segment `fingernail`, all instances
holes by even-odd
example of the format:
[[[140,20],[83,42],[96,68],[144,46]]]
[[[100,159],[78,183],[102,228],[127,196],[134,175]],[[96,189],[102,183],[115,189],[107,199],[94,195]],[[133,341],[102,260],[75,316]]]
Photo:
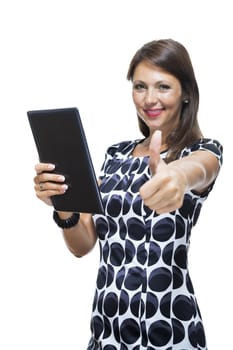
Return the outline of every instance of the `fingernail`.
[[[55,166],[54,164],[48,164],[48,170],[52,170],[56,167]]]
[[[64,192],[68,189],[68,185],[64,184],[63,186],[62,184],[62,189]]]

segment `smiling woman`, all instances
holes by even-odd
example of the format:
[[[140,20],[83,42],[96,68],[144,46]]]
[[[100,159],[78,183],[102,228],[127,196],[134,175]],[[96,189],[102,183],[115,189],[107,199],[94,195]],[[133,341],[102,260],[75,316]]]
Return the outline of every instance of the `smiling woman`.
[[[172,75],[146,61],[142,61],[135,69],[133,77],[133,99],[138,115],[148,127],[150,131],[150,137],[157,128],[163,132],[163,141],[167,140],[170,133],[178,127],[182,111],[182,99],[184,99],[182,95],[182,88],[180,82]],[[166,149],[167,147],[166,143],[162,145],[162,149]]]
[[[202,136],[198,123],[197,116],[199,105],[199,91],[190,57],[185,47],[179,42],[172,40],[160,40],[147,43],[142,48],[137,51],[132,60],[128,71],[127,78],[133,82],[133,98],[138,114],[140,129],[145,137],[151,136],[151,131],[144,119],[145,116],[152,118],[156,114],[164,111],[165,123],[163,120],[163,130],[161,128],[158,117],[158,123],[154,128],[152,123],[152,132],[156,127],[163,131],[163,139],[167,139],[166,140],[170,158],[174,160],[184,146],[191,143]]]
[[[199,98],[198,88],[188,52],[179,42],[169,39],[148,42],[137,51],[129,66],[128,79],[132,81],[133,91],[133,100],[143,138],[120,142],[109,147],[106,152],[99,180],[100,190],[104,205],[104,214],[81,213],[77,221],[70,220],[75,213],[56,211],[55,220],[63,230],[64,238],[69,249],[75,256],[80,257],[90,252],[98,239],[100,250],[100,262],[97,279],[91,322],[91,337],[87,350],[156,350],[207,349],[204,328],[188,268],[188,252],[192,227],[196,224],[203,204],[213,187],[222,163],[222,146],[217,140],[203,137],[197,121]],[[68,189],[64,187],[65,179],[56,173],[55,165],[41,163],[36,165],[35,190],[37,197],[46,203],[51,203],[50,196],[58,196]],[[68,219],[71,223],[68,229],[65,225]]]

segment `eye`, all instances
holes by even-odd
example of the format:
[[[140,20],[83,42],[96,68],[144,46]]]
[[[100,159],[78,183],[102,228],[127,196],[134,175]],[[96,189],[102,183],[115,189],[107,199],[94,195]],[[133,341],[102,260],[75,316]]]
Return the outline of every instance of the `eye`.
[[[159,90],[164,91],[166,91],[170,89],[170,86],[166,84],[160,84],[159,86]]]
[[[133,89],[136,90],[140,91],[146,89],[146,88],[145,84],[141,83],[136,83],[133,85]]]

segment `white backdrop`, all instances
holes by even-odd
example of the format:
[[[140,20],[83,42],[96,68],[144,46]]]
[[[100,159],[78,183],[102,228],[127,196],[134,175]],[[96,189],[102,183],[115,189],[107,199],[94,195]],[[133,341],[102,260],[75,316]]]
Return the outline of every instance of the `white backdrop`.
[[[81,113],[96,171],[100,169],[106,147],[115,142],[140,136],[131,99],[131,87],[126,77],[129,62],[135,51],[147,41],[162,38],[172,38],[183,43],[190,52],[200,89],[201,97],[199,117],[202,130],[207,137],[217,138],[224,146],[224,165],[213,192],[205,204],[199,221],[193,232],[189,260],[191,275],[204,321],[210,350],[228,349],[231,345],[232,321],[232,291],[231,287],[232,247],[231,199],[232,195],[230,164],[230,152],[232,109],[232,20],[230,1],[197,2],[180,0],[154,1],[125,0],[124,2],[107,0],[90,1],[54,0],[2,0],[0,6],[0,34],[1,38],[0,69],[0,102],[1,124],[0,134],[1,166],[0,176],[1,190],[0,273],[0,349],[9,350],[21,349],[26,350],[76,349],[85,350],[89,337],[89,323],[98,262],[98,247],[89,255],[81,259],[75,259],[67,250],[60,232],[51,219],[52,210],[36,199],[33,188],[34,166],[37,161],[37,155],[25,112],[30,109],[78,106]]]

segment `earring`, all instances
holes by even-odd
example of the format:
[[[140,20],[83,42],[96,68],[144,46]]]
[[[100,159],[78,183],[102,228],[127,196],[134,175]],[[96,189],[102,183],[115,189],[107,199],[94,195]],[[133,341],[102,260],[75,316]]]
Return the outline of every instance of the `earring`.
[[[182,101],[184,102],[182,103],[188,104],[190,102],[188,101],[190,100],[186,99]]]

